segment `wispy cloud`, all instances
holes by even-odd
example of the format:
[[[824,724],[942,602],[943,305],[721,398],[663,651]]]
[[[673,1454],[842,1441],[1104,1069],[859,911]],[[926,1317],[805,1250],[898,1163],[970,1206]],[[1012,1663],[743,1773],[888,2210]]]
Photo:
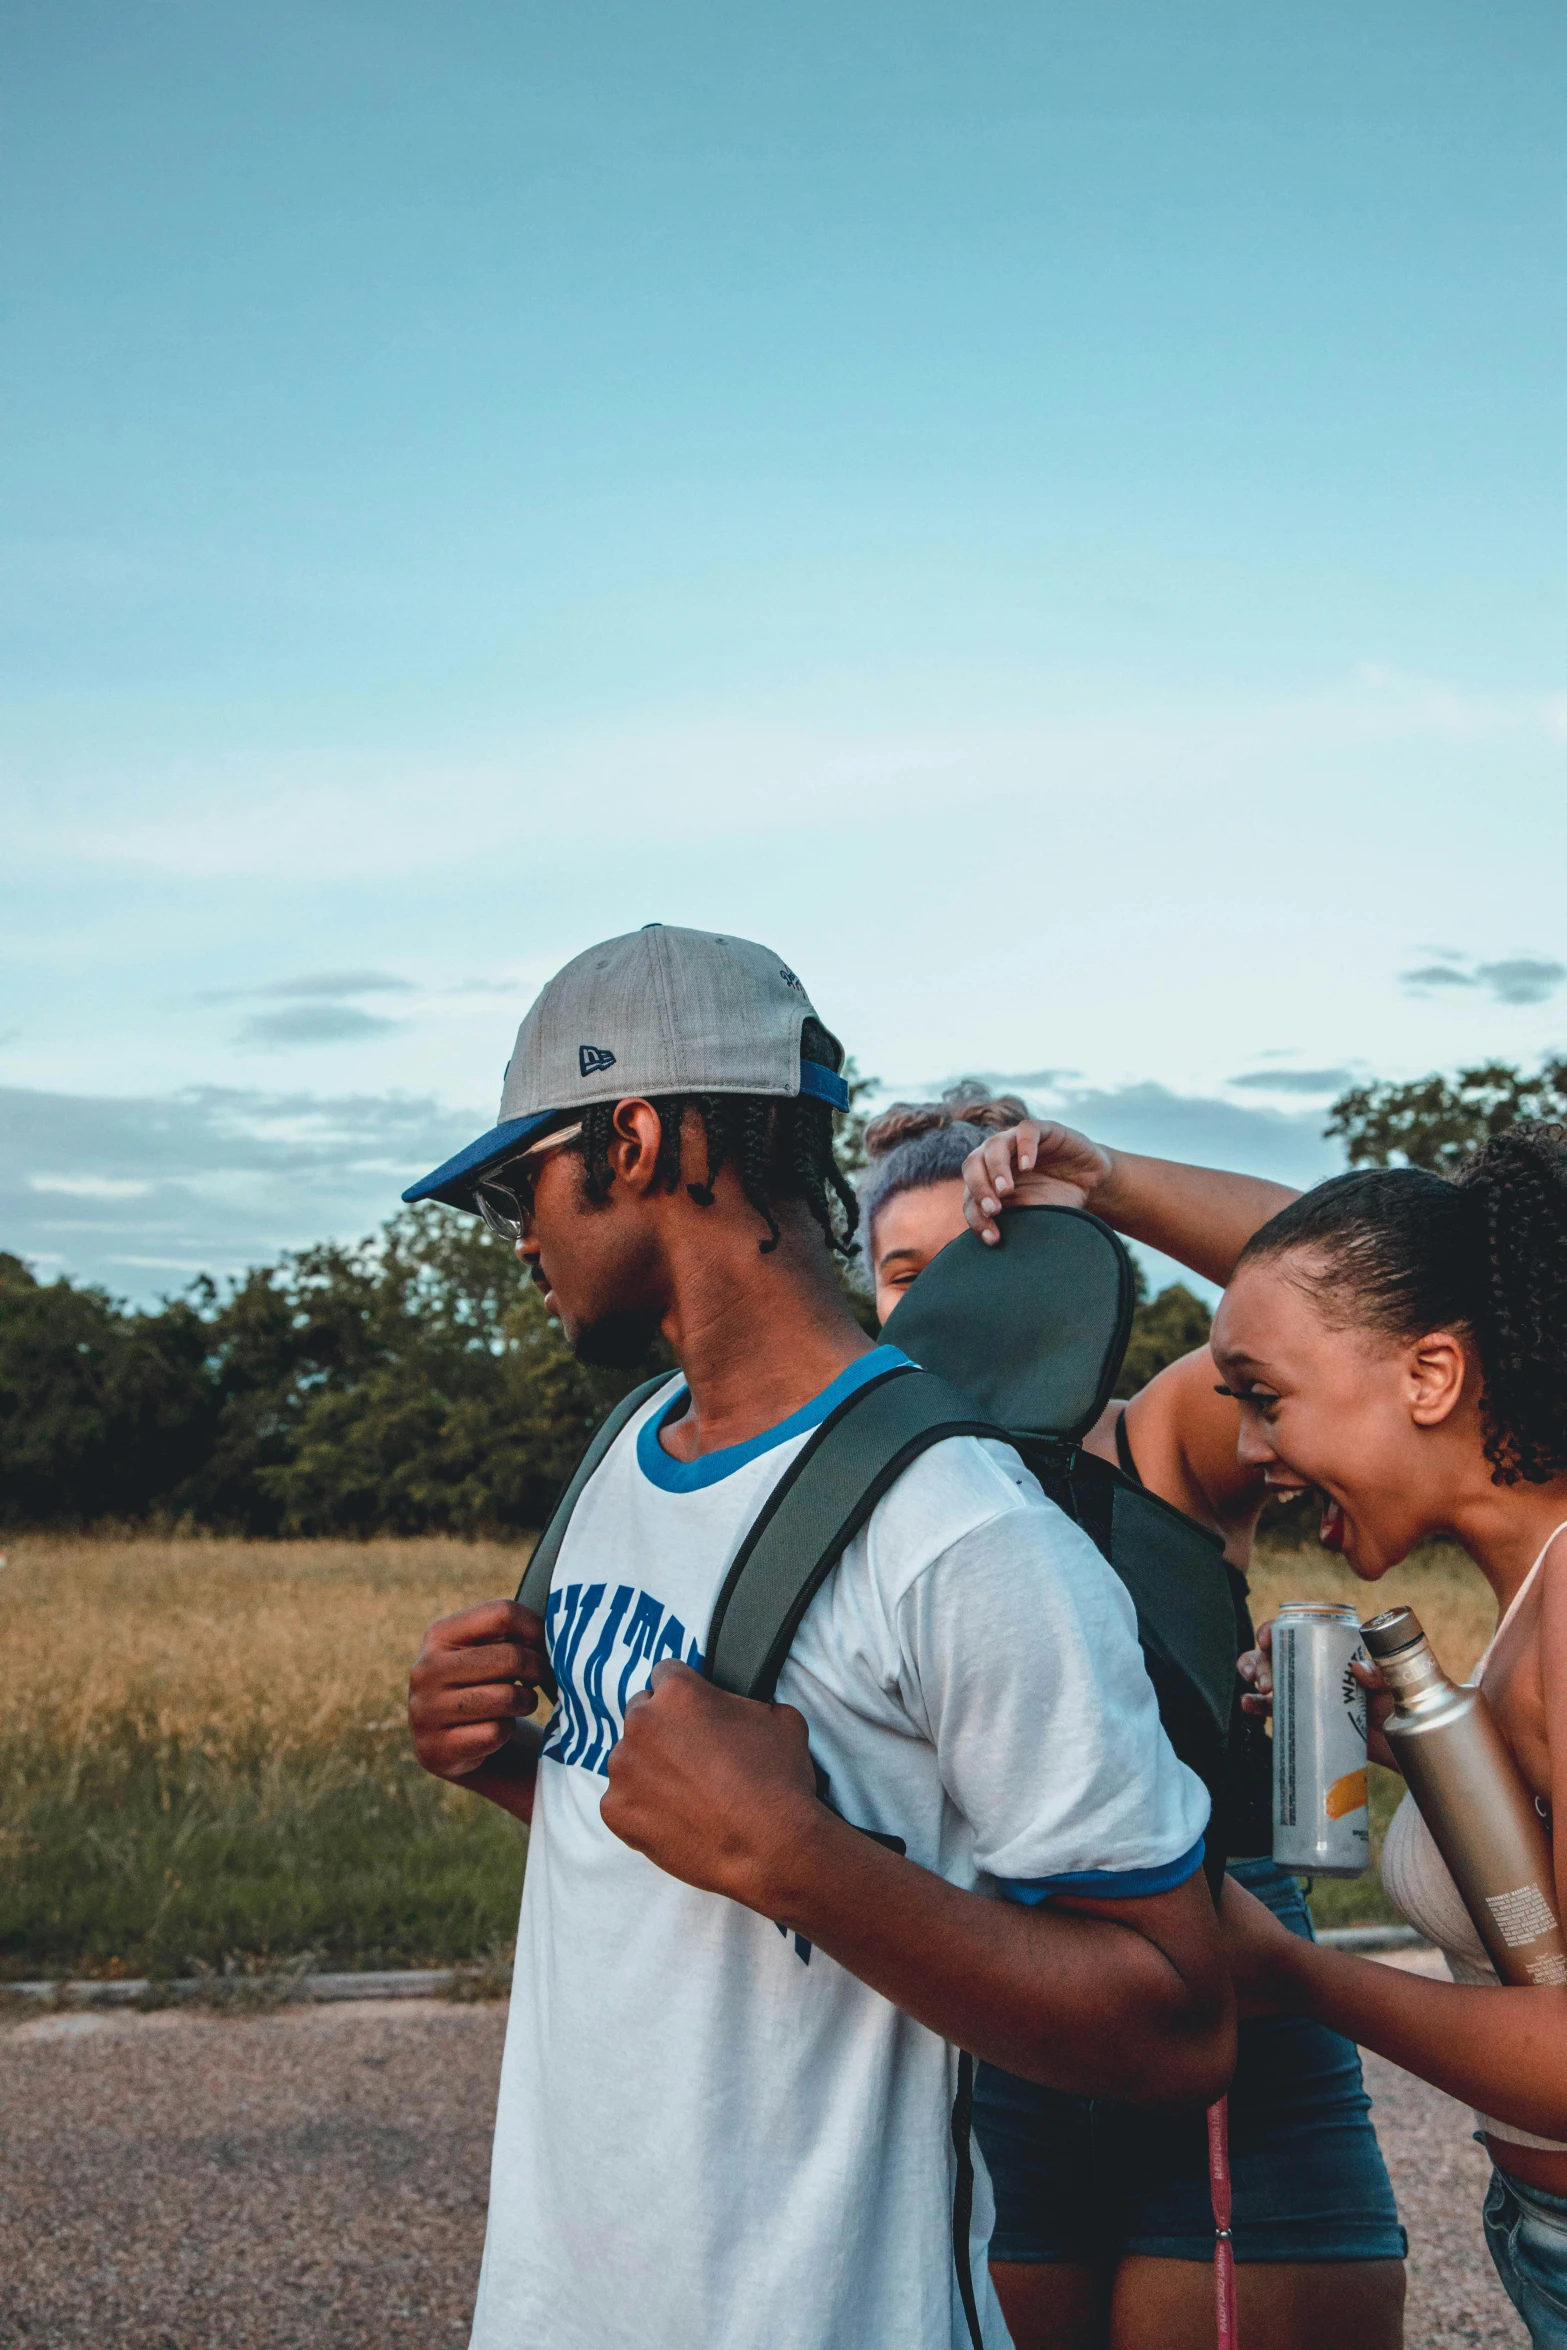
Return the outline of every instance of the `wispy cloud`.
[[[1486,990],[1496,1001],[1510,1005],[1528,1005],[1546,1001],[1567,977],[1567,964],[1545,956],[1524,954],[1469,966],[1457,955],[1401,973],[1400,978],[1406,989],[1417,994],[1452,988]]]
[[[394,975],[374,970],[351,970],[307,975],[278,981],[257,988],[254,993],[261,996],[297,998],[342,999],[370,993],[412,993],[412,982]]]
[[[1046,1091],[1079,1078],[1082,1072],[1074,1068],[1044,1068],[1021,1072],[969,1071],[960,1079],[946,1080],[946,1084],[976,1082],[999,1088],[1019,1088]]]
[[[1335,1094],[1354,1083],[1354,1073],[1345,1067],[1309,1070],[1255,1070],[1226,1079],[1228,1086],[1244,1089],[1306,1096]]]
[[[352,1238],[382,1223],[410,1179],[438,1163],[486,1122],[481,1111],[447,1111],[432,1099],[399,1095],[315,1095],[205,1086],[163,1096],[111,1097],[0,1088],[0,1248],[140,1296],[168,1283],[149,1276],[232,1272],[328,1234]]]
[[[1567,977],[1567,966],[1556,960],[1526,956],[1479,966],[1478,976],[1482,983],[1489,986],[1499,1001],[1511,1004],[1531,1004],[1546,1000]]]
[[[259,1014],[246,1021],[240,1032],[240,1042],[251,1047],[278,1050],[292,1047],[344,1043],[385,1035],[403,1024],[344,1003],[299,1003],[277,1011]]]
[[[359,969],[297,976],[249,987],[207,991],[199,1000],[207,1002],[225,1002],[255,998],[274,998],[336,1001],[374,993],[414,993],[412,981],[378,970]]]
[[[105,1200],[120,1200],[146,1197],[154,1187],[151,1178],[119,1178],[88,1173],[58,1174],[44,1172],[28,1174],[26,1183],[33,1192],[75,1198]]]
[[[899,677],[896,719],[875,678],[859,698],[822,694],[772,705],[722,699],[631,704],[609,716],[444,750],[438,762],[378,747],[353,754],[301,753],[295,761],[229,759],[215,789],[211,760],[93,783],[94,821],[88,831],[41,792],[8,830],[7,849],[18,870],[129,870],[188,880],[296,881],[304,869],[318,886],[450,874],[468,869],[477,832],[494,864],[578,851],[581,807],[591,804],[599,832],[641,852],[666,840],[671,793],[702,838],[732,842],[773,836],[785,801],[796,825],[949,814],[980,777],[993,807],[1013,797],[1037,802],[1043,776],[1074,801],[1133,788],[1153,807],[1267,770],[1279,779],[1359,756],[1380,764],[1396,749],[1485,745],[1554,756],[1567,738],[1567,696],[1535,692],[1495,693],[1368,665],[1301,693],[1103,693],[1101,680],[1055,680],[1047,694],[1007,673],[991,681],[993,718],[972,720],[977,674],[961,666],[921,681],[926,705],[910,712],[907,680]],[[451,822],[454,801],[465,806],[466,823]]]
[[[451,1111],[431,1098],[402,1095],[275,1093],[257,1089],[202,1087],[162,1096],[108,1097],[0,1088],[0,1248],[144,1298],[202,1270],[223,1276],[329,1234],[350,1238],[373,1229],[396,1209],[399,1191],[488,1123],[483,1110]],[[1186,1095],[1152,1082],[1093,1088],[1058,1070],[1044,1086],[1014,1075],[1005,1080],[1110,1145],[1311,1183],[1339,1168],[1340,1156],[1321,1136],[1321,1111]],[[938,1094],[938,1081],[900,1088],[914,1099]]]
[[[1077,1082],[1074,1073],[1056,1073],[1052,1084],[1037,1085],[1020,1076],[1007,1081],[1039,1097],[1033,1104],[1112,1147],[1164,1158],[1263,1175],[1303,1189],[1340,1170],[1343,1162],[1338,1148],[1323,1137],[1321,1108],[1305,1110],[1181,1093],[1151,1080],[1102,1087]],[[1136,1250],[1156,1288],[1178,1279],[1210,1298],[1217,1294],[1211,1285],[1155,1251],[1139,1246]],[[934,1094],[938,1088],[910,1089],[912,1099]]]
[[[362,968],[300,975],[245,988],[210,991],[202,1000],[212,1002],[283,1000],[284,1008],[254,1014],[241,1025],[236,1041],[249,1049],[274,1050],[358,1042],[390,1033],[406,1024],[362,1009],[350,999],[369,995],[414,993],[413,982],[380,970]]]
[[[1472,988],[1478,985],[1478,980],[1473,974],[1452,966],[1440,964],[1420,967],[1400,974],[1401,984],[1413,991],[1445,987]]]
[[[1039,1106],[1113,1147],[1263,1174],[1305,1186],[1337,1171],[1342,1163],[1336,1146],[1323,1139],[1321,1109],[1294,1109],[1179,1092],[1150,1079],[1109,1086],[1082,1083],[1078,1072],[984,1073],[987,1082],[1026,1091]],[[883,1089],[912,1100],[935,1099],[950,1079]]]

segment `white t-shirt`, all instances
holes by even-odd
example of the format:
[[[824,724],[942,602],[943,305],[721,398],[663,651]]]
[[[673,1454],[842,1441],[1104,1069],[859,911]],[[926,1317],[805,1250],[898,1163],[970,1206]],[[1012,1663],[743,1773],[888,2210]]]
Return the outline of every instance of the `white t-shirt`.
[[[662,1451],[657,1429],[686,1399],[656,1395],[623,1433],[579,1501],[554,1572],[547,1633],[561,1701],[540,1765],[495,2135],[489,2224],[472,2343],[487,2350],[970,2350],[952,2248],[956,2050],[797,1936],[732,1901],[686,1886],[614,1838],[599,1817],[606,1767],[629,1699],[665,1655],[696,1663],[727,1567],[761,1505],[812,1429],[855,1387],[905,1359],[885,1347],[859,1359],[804,1410],[752,1442],[681,1464]],[[931,1447],[905,1470],[810,1603],[776,1692],[804,1713],[834,1808],[856,1825],[902,1839],[912,1860],[960,1886],[1037,1901],[1054,1888],[1139,1893],[1178,1884],[1199,1865],[1208,1797],[1163,1736],[1123,1586],[1005,1444],[958,1437]],[[986,2350],[1009,2342],[985,2267],[993,2200],[977,2148],[970,2264]]]

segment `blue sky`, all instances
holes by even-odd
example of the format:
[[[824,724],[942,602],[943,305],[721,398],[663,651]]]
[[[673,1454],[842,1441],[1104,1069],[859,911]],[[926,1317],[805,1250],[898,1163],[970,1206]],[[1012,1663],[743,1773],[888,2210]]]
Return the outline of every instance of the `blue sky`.
[[[139,1297],[381,1218],[404,1182],[492,1117],[516,1019],[543,977],[586,943],[656,918],[752,932],[785,953],[865,1066],[904,1091],[975,1069],[1017,1076],[1112,1139],[1311,1177],[1336,1163],[1318,1130],[1341,1071],[1398,1075],[1567,1044],[1561,856],[1567,795],[1567,534],[1561,388],[1567,329],[1567,21],[1555,7],[1138,5],[539,6],[22,0],[11,16],[0,197],[9,361],[1,388],[0,1245]]]

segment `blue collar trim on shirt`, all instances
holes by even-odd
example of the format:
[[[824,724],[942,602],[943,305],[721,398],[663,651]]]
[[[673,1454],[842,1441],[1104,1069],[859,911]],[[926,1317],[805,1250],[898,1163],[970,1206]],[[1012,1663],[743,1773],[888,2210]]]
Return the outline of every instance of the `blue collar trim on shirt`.
[[[684,1494],[710,1487],[769,1450],[816,1427],[860,1387],[911,1361],[901,1350],[885,1344],[856,1359],[810,1402],[781,1422],[745,1442],[702,1455],[689,1462],[674,1460],[659,1442],[660,1429],[684,1408],[690,1391],[682,1383],[664,1409],[654,1411],[644,1421],[637,1437],[637,1463],[648,1480],[665,1492]]]

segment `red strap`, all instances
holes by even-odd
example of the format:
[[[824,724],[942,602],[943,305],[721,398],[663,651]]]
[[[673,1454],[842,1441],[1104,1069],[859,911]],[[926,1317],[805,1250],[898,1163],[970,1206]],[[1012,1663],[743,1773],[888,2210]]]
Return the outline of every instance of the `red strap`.
[[[1215,2232],[1214,2268],[1218,2350],[1238,2350],[1234,2255],[1231,2230],[1232,2204],[1228,2146],[1227,2097],[1222,2097],[1206,2110],[1211,2203]]]

